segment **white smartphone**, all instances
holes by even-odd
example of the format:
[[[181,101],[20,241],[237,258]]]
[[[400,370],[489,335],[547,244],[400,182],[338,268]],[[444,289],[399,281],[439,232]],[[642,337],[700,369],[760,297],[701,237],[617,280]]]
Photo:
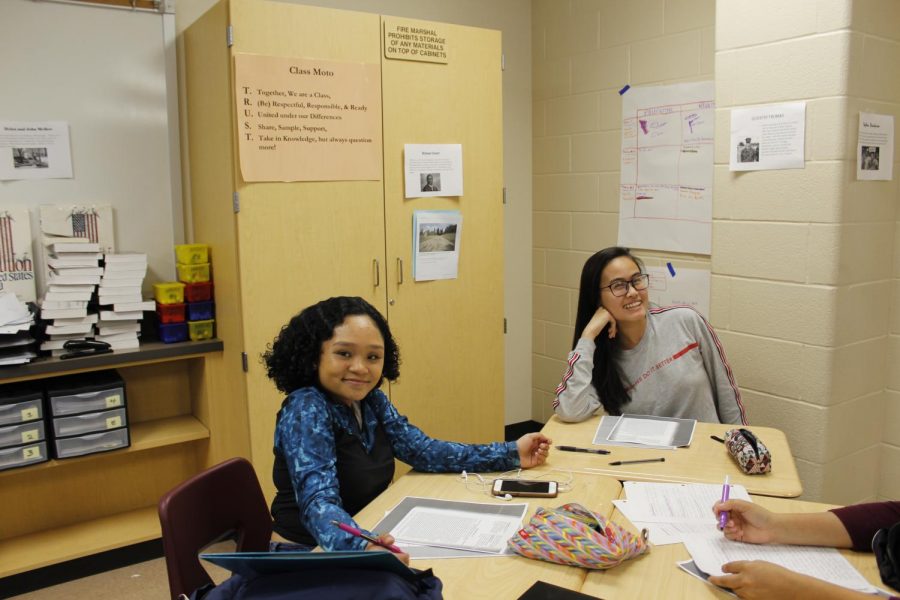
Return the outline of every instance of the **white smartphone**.
[[[493,484],[492,493],[496,496],[503,496],[507,494],[514,496],[539,497],[556,497],[558,492],[557,482],[553,481],[513,479],[496,479]]]

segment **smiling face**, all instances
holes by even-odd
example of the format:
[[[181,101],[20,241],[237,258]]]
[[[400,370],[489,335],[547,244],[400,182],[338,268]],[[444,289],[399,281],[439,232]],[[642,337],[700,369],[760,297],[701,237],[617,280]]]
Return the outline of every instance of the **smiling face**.
[[[332,399],[348,405],[361,400],[380,382],[384,365],[385,346],[383,337],[372,319],[365,315],[349,315],[335,328],[333,336],[322,344],[318,368],[319,383]]]
[[[608,263],[602,272],[600,286],[601,286],[600,299],[601,305],[609,311],[617,323],[626,323],[630,321],[638,321],[646,319],[646,311],[649,305],[648,289],[637,291],[632,285],[627,285],[627,293],[623,296],[614,296],[612,292],[608,286],[616,281],[630,281],[634,276],[642,274],[640,268],[629,256],[619,256]]]

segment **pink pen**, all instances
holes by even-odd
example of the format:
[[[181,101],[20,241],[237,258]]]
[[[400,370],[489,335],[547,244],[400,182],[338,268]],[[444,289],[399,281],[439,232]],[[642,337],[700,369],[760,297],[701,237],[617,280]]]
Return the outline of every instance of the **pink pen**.
[[[721,498],[721,502],[726,502],[729,498],[729,492],[730,488],[729,481],[729,477],[730,476],[726,475],[725,480],[723,486]],[[719,513],[718,529],[723,530],[728,520],[729,516],[728,511],[723,511]]]
[[[376,538],[358,529],[347,524],[332,520],[331,522],[342,530],[352,535],[366,540],[369,542],[387,549],[394,553],[400,554],[404,552],[400,548],[394,545],[386,545],[382,543]]]

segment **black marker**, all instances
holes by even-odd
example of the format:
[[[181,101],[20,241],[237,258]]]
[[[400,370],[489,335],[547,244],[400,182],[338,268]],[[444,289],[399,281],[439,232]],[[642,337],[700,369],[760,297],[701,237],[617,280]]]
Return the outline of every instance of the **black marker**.
[[[599,454],[610,454],[610,451],[602,449],[596,449],[582,448],[571,446],[560,445],[555,448],[562,451],[579,452]]]
[[[614,466],[634,464],[641,463],[665,462],[665,458],[654,458],[652,459],[626,460],[627,461],[614,461],[609,463],[609,465]]]

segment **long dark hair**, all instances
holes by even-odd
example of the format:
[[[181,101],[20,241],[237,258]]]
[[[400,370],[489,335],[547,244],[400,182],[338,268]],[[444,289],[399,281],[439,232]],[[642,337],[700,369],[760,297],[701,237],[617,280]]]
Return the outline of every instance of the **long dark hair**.
[[[379,387],[385,378],[394,381],[399,377],[399,350],[385,319],[371,304],[359,297],[333,297],[303,309],[284,326],[262,356],[269,377],[280,391],[287,394],[303,387],[319,386],[317,368],[323,343],[333,337],[335,328],[343,323],[346,317],[353,315],[364,315],[370,317],[378,328],[384,340],[385,347],[384,364],[381,377],[375,387]]]
[[[600,299],[601,294],[600,287],[602,272],[612,260],[624,256],[633,260],[642,273],[645,267],[641,260],[631,254],[630,250],[624,247],[614,246],[598,251],[585,262],[581,275],[577,313],[572,345],[573,349],[579,340],[584,329],[601,304]],[[631,400],[623,385],[620,373],[613,358],[616,347],[616,340],[609,338],[603,331],[597,336],[593,360],[592,383],[606,412],[611,415],[621,415],[623,406]]]

